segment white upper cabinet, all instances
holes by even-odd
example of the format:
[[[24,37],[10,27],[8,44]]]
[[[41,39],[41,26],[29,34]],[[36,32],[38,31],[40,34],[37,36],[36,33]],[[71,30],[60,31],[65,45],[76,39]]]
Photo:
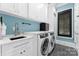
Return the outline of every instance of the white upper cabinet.
[[[55,4],[49,3],[48,6],[48,20],[50,27],[49,25],[49,29],[50,31],[54,31],[56,26],[56,13]]]
[[[27,18],[27,3],[0,3],[0,10],[8,12],[13,14]]]
[[[29,6],[29,18],[31,18],[37,21],[43,22],[47,22],[47,5],[49,4],[37,3],[32,4],[34,3],[30,3]]]
[[[54,12],[53,14],[54,11],[52,10],[56,8],[52,7],[54,6],[46,3],[0,3],[0,10],[8,12],[12,14],[26,18],[31,18],[36,21],[50,23],[50,25],[52,21],[53,24],[53,19],[54,17],[53,16]],[[51,26],[52,26],[53,25],[51,25]]]
[[[17,15],[27,18],[27,3],[15,3],[15,11]]]
[[[0,3],[0,10],[5,11],[10,13],[14,13],[15,11],[15,7],[13,3]]]

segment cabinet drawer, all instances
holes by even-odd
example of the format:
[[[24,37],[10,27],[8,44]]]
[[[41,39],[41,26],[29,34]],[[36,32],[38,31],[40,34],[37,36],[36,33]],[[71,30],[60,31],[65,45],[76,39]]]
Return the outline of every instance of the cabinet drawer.
[[[2,50],[8,50],[13,49],[13,47],[21,45],[27,42],[31,42],[31,39],[22,39],[24,40],[20,39],[22,40],[17,41],[19,40],[13,42],[2,45]]]
[[[32,42],[28,42],[30,43],[27,43],[23,45],[15,47],[14,48],[13,52],[13,56],[28,56],[32,54]]]

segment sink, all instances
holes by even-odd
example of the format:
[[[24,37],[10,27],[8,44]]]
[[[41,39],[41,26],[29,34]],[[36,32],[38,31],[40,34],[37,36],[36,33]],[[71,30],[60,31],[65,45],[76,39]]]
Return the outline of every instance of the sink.
[[[26,38],[25,36],[20,36],[16,37],[10,38],[10,40],[14,40]]]

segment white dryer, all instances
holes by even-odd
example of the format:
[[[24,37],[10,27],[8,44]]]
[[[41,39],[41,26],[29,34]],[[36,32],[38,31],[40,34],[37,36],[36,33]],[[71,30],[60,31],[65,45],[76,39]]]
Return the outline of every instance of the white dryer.
[[[55,37],[53,32],[52,32],[50,33],[49,34],[49,40],[50,38],[49,48],[48,52],[49,54],[53,51],[55,43]]]
[[[38,37],[38,56],[47,56],[48,55],[49,45],[50,41],[49,38],[49,34],[47,33],[41,33],[43,34],[39,34]]]

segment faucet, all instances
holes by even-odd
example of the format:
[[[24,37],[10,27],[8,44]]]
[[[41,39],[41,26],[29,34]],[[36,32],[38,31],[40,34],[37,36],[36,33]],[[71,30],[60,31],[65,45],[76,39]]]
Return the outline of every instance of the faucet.
[[[19,30],[18,23],[15,23],[15,28],[14,32],[15,36],[20,34]]]

